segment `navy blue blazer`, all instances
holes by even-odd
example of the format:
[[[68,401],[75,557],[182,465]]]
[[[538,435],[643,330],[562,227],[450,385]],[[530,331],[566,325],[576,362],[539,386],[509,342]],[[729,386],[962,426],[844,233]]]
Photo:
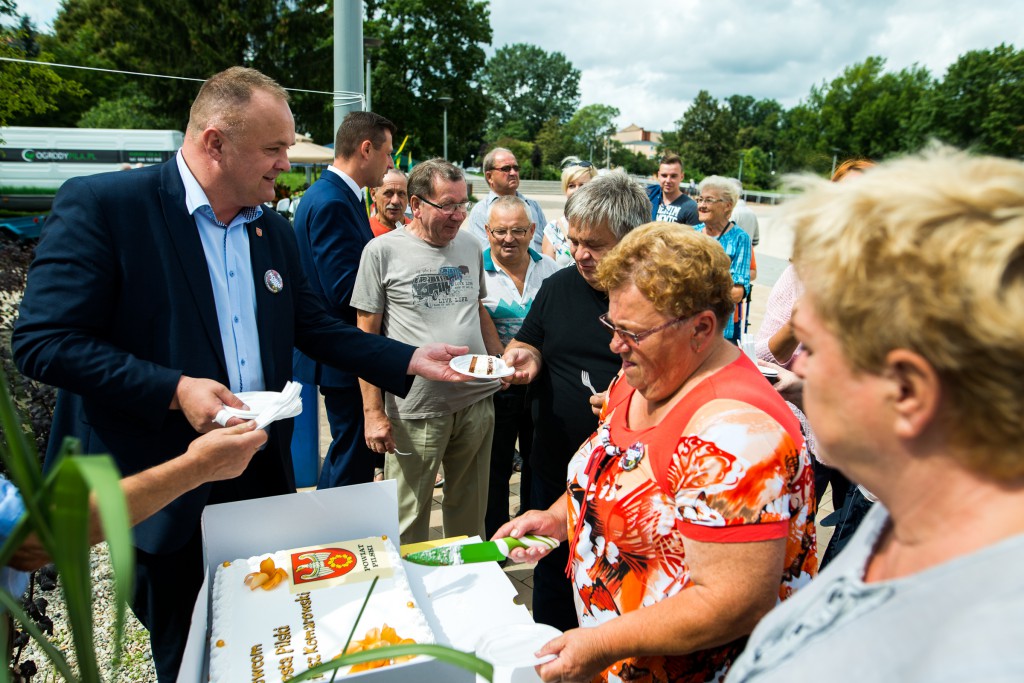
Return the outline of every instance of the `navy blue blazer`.
[[[182,454],[197,435],[180,411],[168,410],[181,374],[229,383],[208,269],[198,231],[185,206],[185,193],[174,158],[162,165],[68,180],[58,193],[38,245],[11,342],[16,362],[23,374],[60,388],[48,461],[67,433],[82,438],[84,453],[110,452],[126,476]],[[260,348],[267,390],[280,390],[292,375],[292,347],[353,372],[391,392],[406,394],[413,379],[405,374],[414,348],[377,335],[367,335],[329,314],[309,286],[300,264],[294,234],[284,219],[271,210],[248,226],[256,296]],[[272,424],[269,442],[239,478],[202,487],[185,494],[135,529],[137,547],[154,554],[178,549],[196,532],[204,504],[292,492],[294,479],[289,450],[291,420]],[[280,274],[285,286],[276,294],[263,285],[264,274],[272,268]]]
[[[325,171],[302,197],[295,216],[294,227],[300,260],[311,287],[331,314],[354,325],[356,321],[356,314],[350,303],[363,249],[373,237],[363,199],[355,195],[339,175],[331,171]],[[346,388],[359,389],[356,376],[340,368],[315,362],[297,350],[295,357],[295,375],[306,382],[333,389]]]

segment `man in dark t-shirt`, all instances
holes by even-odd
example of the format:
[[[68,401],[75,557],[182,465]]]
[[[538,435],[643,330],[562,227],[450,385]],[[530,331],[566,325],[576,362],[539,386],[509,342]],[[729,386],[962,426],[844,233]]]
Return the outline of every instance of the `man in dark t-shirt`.
[[[657,178],[659,183],[647,185],[647,194],[652,204],[652,220],[663,222],[678,223],[693,226],[699,222],[695,201],[682,191],[681,184],[684,178],[682,160],[678,155],[670,153],[661,158]]]
[[[516,370],[512,383],[533,383],[535,421],[533,448],[530,461],[532,471],[530,508],[547,509],[566,493],[567,466],[572,456],[595,430],[599,421],[591,409],[591,391],[581,381],[581,371],[587,371],[596,390],[603,393],[621,366],[621,359],[609,349],[610,335],[597,318],[608,311],[608,295],[597,285],[597,264],[630,230],[649,221],[652,207],[643,190],[623,173],[612,173],[587,183],[570,197],[565,207],[570,245],[576,265],[562,270],[546,279],[513,341],[508,345],[503,359]],[[578,627],[570,583],[565,573],[569,550],[565,543],[538,562],[534,573],[533,612],[534,620],[565,630]]]

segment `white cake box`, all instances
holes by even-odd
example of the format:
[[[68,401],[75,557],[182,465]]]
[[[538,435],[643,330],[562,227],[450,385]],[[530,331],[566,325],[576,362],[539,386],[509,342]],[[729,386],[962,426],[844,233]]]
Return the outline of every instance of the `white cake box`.
[[[213,576],[219,563],[284,549],[383,535],[398,540],[397,491],[394,480],[319,491],[306,492],[206,507],[203,517],[202,528],[206,577],[194,607],[192,623],[177,683],[199,683],[208,680],[210,603]],[[415,599],[431,625],[437,643],[473,653],[481,634],[500,625],[534,623],[526,607],[514,603],[517,592],[499,566],[494,562],[445,567],[429,567],[403,562]],[[475,681],[474,674],[436,660],[419,658],[403,666],[382,668],[336,679],[375,683]]]

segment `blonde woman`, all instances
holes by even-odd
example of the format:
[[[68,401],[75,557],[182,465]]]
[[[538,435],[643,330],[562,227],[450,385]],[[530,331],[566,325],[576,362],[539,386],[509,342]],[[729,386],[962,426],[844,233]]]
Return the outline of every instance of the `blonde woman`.
[[[552,258],[562,267],[569,265],[574,262],[567,237],[568,225],[566,217],[563,215],[548,223],[543,229],[543,237],[542,248],[543,254]],[[561,185],[567,198],[597,175],[596,169],[592,163],[587,161],[582,161],[576,157],[566,157],[562,163]]]

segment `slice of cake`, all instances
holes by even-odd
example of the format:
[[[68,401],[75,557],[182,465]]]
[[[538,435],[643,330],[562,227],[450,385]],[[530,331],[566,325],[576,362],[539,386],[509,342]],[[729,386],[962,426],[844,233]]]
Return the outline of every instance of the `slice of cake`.
[[[286,681],[309,668],[340,655],[374,577],[379,579],[352,637],[349,651],[398,642],[434,643],[434,639],[424,614],[415,604],[400,557],[391,541],[382,536],[275,552],[225,563],[217,568],[213,589],[210,646],[210,682],[219,683]],[[393,664],[382,649],[382,665]],[[349,673],[349,667],[343,667],[338,674]]]

